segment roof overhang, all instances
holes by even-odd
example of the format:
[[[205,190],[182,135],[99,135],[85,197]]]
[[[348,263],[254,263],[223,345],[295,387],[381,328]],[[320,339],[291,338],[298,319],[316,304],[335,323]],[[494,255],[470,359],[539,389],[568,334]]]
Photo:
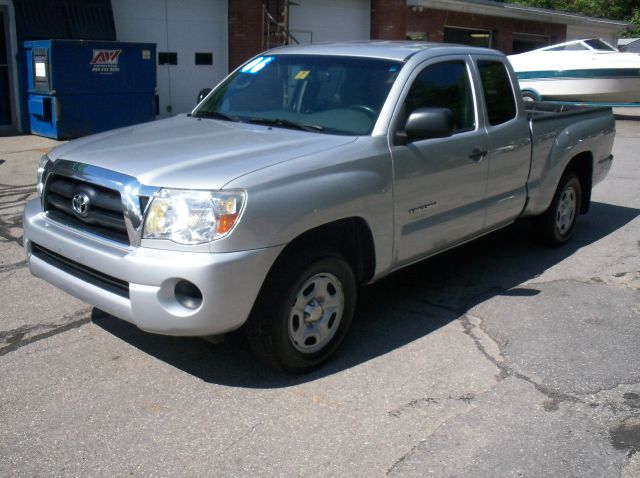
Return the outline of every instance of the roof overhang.
[[[621,31],[627,29],[630,24],[622,21],[601,18],[589,17],[579,14],[545,9],[488,0],[407,0],[406,4],[410,7],[419,7],[433,9],[446,10],[459,12],[517,19],[539,21],[569,25],[578,25],[594,27],[609,30]]]

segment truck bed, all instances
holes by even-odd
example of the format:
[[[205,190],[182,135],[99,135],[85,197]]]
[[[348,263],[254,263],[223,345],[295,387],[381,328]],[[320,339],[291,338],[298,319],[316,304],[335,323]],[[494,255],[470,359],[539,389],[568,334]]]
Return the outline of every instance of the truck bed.
[[[526,215],[540,215],[547,207],[565,167],[567,159],[579,155],[581,151],[586,151],[592,158],[592,183],[587,186],[589,189],[604,177],[610,166],[611,153],[615,130],[615,121],[610,107],[594,107],[543,102],[535,102],[524,105],[530,124],[532,144],[530,176],[527,183],[529,198]]]
[[[596,112],[600,112],[611,111],[611,107],[601,106],[595,107],[570,104],[565,104],[549,102],[534,102],[530,103],[525,103],[525,109],[530,120],[534,122],[547,120],[555,118],[579,115],[584,115]]]

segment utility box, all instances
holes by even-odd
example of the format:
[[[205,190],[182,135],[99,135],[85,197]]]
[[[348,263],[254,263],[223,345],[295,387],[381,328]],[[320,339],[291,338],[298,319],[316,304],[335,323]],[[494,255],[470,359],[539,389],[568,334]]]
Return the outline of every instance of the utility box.
[[[32,133],[56,139],[70,139],[155,119],[156,111],[156,44],[71,40],[24,41],[27,66],[27,87],[29,120]]]

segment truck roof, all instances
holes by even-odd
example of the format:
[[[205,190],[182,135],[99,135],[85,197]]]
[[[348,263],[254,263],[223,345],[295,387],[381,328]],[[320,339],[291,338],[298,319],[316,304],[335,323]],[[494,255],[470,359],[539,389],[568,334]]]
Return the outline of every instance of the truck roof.
[[[389,59],[403,61],[417,53],[424,51],[431,51],[437,55],[448,54],[472,53],[481,54],[494,54],[499,53],[494,50],[463,45],[429,42],[372,40],[374,41],[356,41],[321,43],[317,43],[305,45],[290,45],[274,48],[268,53],[287,54],[301,54],[351,56]]]

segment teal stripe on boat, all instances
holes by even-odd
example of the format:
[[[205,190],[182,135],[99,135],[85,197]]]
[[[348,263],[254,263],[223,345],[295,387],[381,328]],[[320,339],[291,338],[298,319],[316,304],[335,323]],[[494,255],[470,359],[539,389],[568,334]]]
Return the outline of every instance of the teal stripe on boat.
[[[568,70],[560,71],[556,70],[542,71],[518,72],[516,73],[518,80],[539,79],[543,79],[547,78],[551,79],[560,78],[611,78],[634,77],[640,77],[640,69],[585,69],[583,70]]]

